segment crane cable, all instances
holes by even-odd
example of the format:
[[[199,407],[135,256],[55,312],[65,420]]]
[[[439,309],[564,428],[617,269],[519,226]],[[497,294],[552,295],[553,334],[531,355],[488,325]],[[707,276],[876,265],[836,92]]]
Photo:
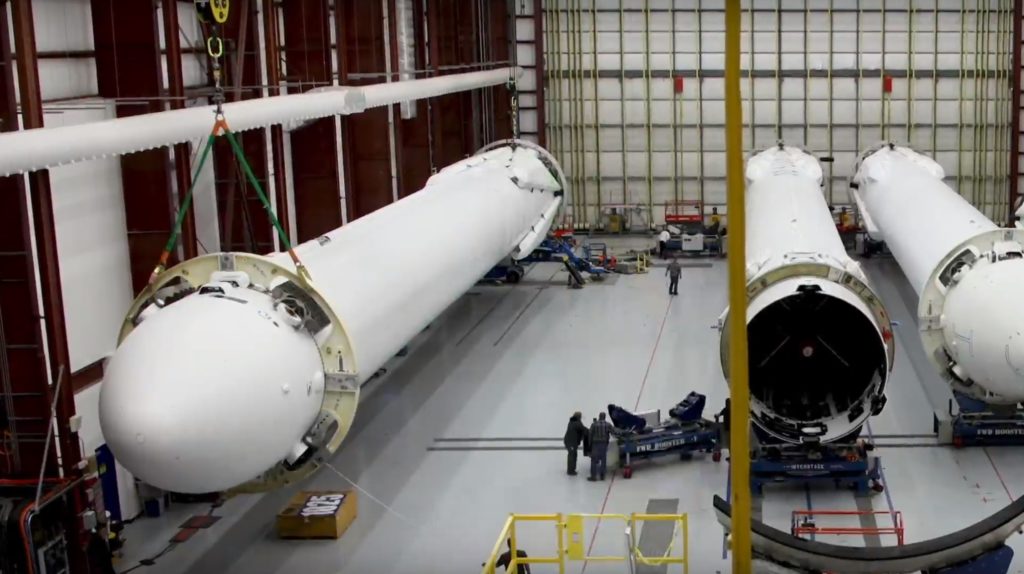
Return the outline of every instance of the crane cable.
[[[150,277],[148,284],[152,285],[156,279],[165,269],[171,253],[175,249],[180,231],[191,204],[197,181],[217,138],[223,135],[228,141],[238,163],[246,177],[257,193],[258,197],[279,237],[280,241],[292,260],[299,277],[307,283],[311,282],[311,278],[306,267],[298,257],[273,208],[261,185],[255,175],[238,140],[230,129],[223,112],[224,90],[221,81],[222,77],[220,59],[223,55],[223,40],[220,33],[220,28],[227,20],[229,12],[229,0],[194,0],[199,21],[210,26],[210,35],[206,42],[207,52],[211,61],[211,73],[214,83],[215,122],[199,158],[199,163],[194,171],[189,189],[178,210],[170,236]]]

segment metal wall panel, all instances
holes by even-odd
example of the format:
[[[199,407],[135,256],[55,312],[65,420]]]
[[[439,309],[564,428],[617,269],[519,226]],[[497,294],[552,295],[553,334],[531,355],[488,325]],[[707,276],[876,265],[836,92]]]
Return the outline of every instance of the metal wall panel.
[[[297,242],[310,240],[342,224],[339,152],[336,117],[321,119],[290,132]],[[333,72],[330,7],[328,0],[298,0],[289,4],[282,14],[284,30],[285,78],[291,85],[289,93],[303,92],[316,87],[333,85]]]
[[[748,153],[784,139],[837,159],[827,170],[829,199],[835,206],[849,203],[845,182],[858,152],[884,138],[911,144],[941,161],[953,186],[995,220],[1005,220],[1009,194],[1011,123],[1017,102],[1012,102],[1013,1],[999,0],[989,2],[904,0],[851,3],[834,0],[747,0],[744,4],[742,50],[745,144]],[[548,0],[544,2],[547,135],[573,182],[566,223],[600,226],[609,207],[636,209],[644,215],[634,221],[661,223],[666,202],[703,199],[707,208],[724,205],[724,7],[713,0]],[[883,91],[885,77],[891,78],[891,94]]]
[[[353,220],[391,203],[393,199],[391,169],[392,129],[389,117],[395,110],[386,107],[372,109],[343,119],[343,136],[350,144],[345,147],[345,174],[349,205],[349,220]],[[339,45],[344,48],[339,50],[340,82],[347,85],[361,85],[379,83],[387,80],[390,35],[386,29],[384,15],[387,5],[380,1],[374,0],[361,3],[344,3],[338,15]]]

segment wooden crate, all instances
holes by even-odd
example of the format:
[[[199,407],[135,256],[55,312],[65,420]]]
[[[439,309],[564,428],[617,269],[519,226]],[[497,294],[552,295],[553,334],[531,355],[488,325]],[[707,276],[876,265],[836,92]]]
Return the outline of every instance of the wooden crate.
[[[324,538],[336,539],[341,537],[357,516],[357,501],[356,492],[352,490],[343,491],[303,491],[296,494],[290,501],[286,508],[277,515],[277,530],[280,538],[299,538],[303,539]]]

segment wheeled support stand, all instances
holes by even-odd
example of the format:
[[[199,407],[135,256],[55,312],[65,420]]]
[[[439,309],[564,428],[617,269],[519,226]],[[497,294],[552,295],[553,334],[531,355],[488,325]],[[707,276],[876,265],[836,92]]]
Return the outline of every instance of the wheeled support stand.
[[[952,417],[952,442],[955,447],[974,446],[1024,445],[1024,412],[1019,405],[989,405],[984,402],[954,391],[954,399],[959,407],[958,412],[954,415],[951,400],[950,411]]]
[[[787,483],[807,484],[812,483],[834,483],[836,487],[849,487],[854,489],[858,495],[864,496],[874,492],[882,492],[884,488],[880,480],[880,458],[867,454],[873,447],[867,443],[859,442],[855,444],[803,445],[777,445],[763,446],[760,453],[751,461],[751,489],[753,494],[761,495],[766,484]]]

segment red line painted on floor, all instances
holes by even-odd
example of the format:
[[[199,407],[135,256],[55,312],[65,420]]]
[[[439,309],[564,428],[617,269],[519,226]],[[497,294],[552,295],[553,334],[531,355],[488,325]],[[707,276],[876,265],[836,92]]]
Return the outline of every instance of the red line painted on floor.
[[[652,352],[646,369],[634,408],[635,411],[638,408],[645,386],[655,358],[669,313],[674,298],[670,297],[669,302],[666,308]]]
[[[616,475],[612,473],[612,477],[609,483],[599,514],[604,514],[610,495],[610,493],[615,482]],[[588,557],[591,553],[596,540],[596,536],[601,524],[601,519],[599,519],[593,530],[591,541],[588,547],[587,555]],[[581,574],[585,573],[589,561],[584,561],[583,567],[581,570]]]
[[[664,314],[654,346],[647,366],[644,375],[634,408],[635,411],[638,408],[646,383],[649,374],[657,351],[672,304],[673,298],[670,298]],[[612,477],[607,489],[599,514],[604,514],[608,501],[610,497],[610,493],[615,482],[616,475],[612,473]],[[591,554],[602,520],[598,518],[598,521],[594,528],[589,546],[587,552],[588,557]],[[589,561],[585,561],[580,574],[585,574]]]
[[[1014,498],[1011,493],[998,468],[990,454],[988,448],[983,447],[983,451],[988,459],[997,477],[1004,489],[1010,501],[1013,502]]]

